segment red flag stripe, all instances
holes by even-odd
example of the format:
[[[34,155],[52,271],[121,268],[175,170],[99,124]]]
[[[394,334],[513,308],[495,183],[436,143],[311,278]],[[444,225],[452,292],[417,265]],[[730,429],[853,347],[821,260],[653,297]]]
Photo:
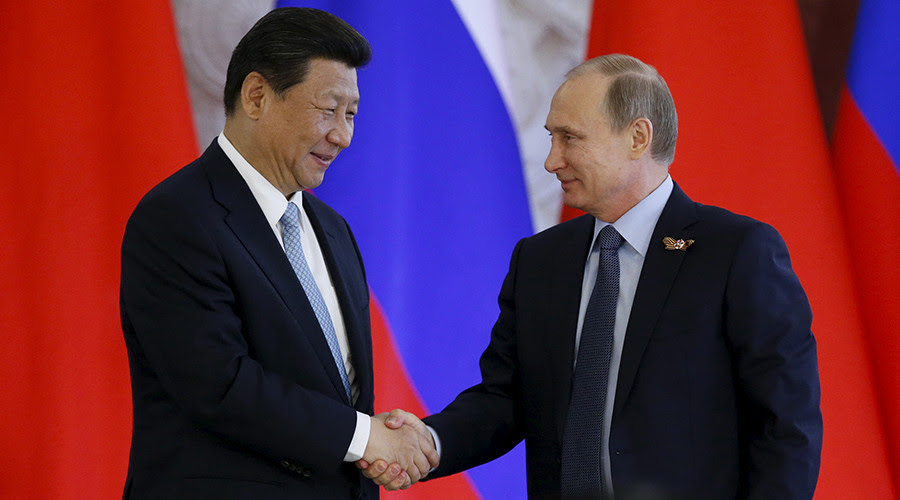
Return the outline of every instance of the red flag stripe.
[[[897,168],[863,116],[850,93],[845,89],[841,97],[833,147],[833,157],[842,197],[845,219],[844,232],[841,239],[852,251],[856,277],[868,340],[871,346],[880,398],[887,424],[889,449],[892,453],[895,484],[900,484],[900,397],[900,336],[895,332],[900,319],[900,254],[894,232],[900,227],[900,179]]]
[[[376,413],[386,412],[396,408],[400,408],[413,413],[422,418],[428,413],[406,370],[383,311],[374,294],[370,294],[370,314],[372,326],[372,335],[375,379]],[[456,474],[447,477],[421,483],[408,490],[393,492],[381,492],[384,498],[394,498],[432,500],[460,500],[469,499],[478,500],[480,496],[467,474]]]

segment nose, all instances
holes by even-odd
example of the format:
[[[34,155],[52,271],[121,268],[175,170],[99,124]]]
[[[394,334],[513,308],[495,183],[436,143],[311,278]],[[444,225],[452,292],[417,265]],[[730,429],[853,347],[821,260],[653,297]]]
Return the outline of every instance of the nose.
[[[554,141],[551,145],[551,147],[547,157],[544,163],[544,169],[550,173],[555,173],[565,166],[565,161],[560,147],[556,145]]]
[[[327,136],[328,141],[342,149],[349,146],[353,135],[353,123],[345,120],[337,120],[336,124],[329,132]]]

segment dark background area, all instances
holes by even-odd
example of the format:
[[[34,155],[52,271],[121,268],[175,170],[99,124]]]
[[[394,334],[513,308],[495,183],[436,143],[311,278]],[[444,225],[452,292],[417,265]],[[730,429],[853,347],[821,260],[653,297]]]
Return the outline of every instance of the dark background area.
[[[859,0],[796,0],[799,7],[816,89],[827,136],[830,142],[841,90],[843,86],[846,67],[852,40]]]

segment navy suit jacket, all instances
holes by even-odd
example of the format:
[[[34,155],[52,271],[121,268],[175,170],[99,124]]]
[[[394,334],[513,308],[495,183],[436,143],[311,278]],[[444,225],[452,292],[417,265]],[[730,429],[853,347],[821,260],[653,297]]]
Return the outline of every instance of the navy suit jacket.
[[[129,467],[124,498],[378,498],[377,488],[343,459],[356,426],[356,410],[372,414],[374,399],[368,292],[362,260],[348,224],[338,214],[313,196],[303,193],[303,202],[319,242],[341,306],[360,392],[356,405],[349,403],[322,331],[284,252],[244,180],[215,141],[202,156],[155,187],[141,200],[128,222],[122,248],[121,313],[132,378],[134,424]]]
[[[713,207],[693,203],[676,184],[654,230],[640,276],[624,342],[609,439],[612,479],[617,499],[640,498],[724,499],[729,498],[811,498],[817,480],[822,435],[817,364],[809,304],[790,263],[787,248],[777,232],[768,225]],[[585,215],[518,242],[499,296],[500,314],[480,363],[483,382],[463,392],[445,410],[425,420],[437,431],[442,443],[441,463],[433,476],[448,475],[493,459],[525,438],[528,488],[530,498],[559,498],[561,445],[572,380],[575,337],[584,268],[593,233],[594,218]],[[664,237],[696,240],[686,251],[665,250]]]

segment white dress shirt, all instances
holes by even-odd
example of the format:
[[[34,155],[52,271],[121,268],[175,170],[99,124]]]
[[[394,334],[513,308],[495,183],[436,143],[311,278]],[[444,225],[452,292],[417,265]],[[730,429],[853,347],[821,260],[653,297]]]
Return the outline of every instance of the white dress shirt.
[[[281,219],[290,200],[299,208],[299,222],[301,237],[301,244],[311,272],[324,300],[333,324],[340,348],[342,358],[351,386],[351,392],[354,402],[358,396],[359,390],[351,357],[346,329],[335,290],[324,259],[321,249],[302,202],[302,192],[295,192],[289,200],[242,156],[225,136],[224,132],[217,137],[218,144],[235,167],[250,189],[279,243],[284,248]],[[370,430],[370,417],[358,411],[356,428],[344,461],[355,461],[362,458],[368,441]]]
[[[620,264],[620,279],[614,329],[614,335],[610,366],[602,433],[601,464],[603,483],[609,494],[613,494],[609,452],[609,433],[616,391],[616,386],[626,330],[640,275],[653,231],[664,207],[673,189],[673,181],[668,175],[661,185],[612,224],[622,237],[624,241],[618,252]],[[575,344],[575,354],[576,364],[583,322],[589,300],[597,278],[599,262],[599,249],[593,245],[585,266]],[[595,219],[594,241],[599,233],[608,223]]]

